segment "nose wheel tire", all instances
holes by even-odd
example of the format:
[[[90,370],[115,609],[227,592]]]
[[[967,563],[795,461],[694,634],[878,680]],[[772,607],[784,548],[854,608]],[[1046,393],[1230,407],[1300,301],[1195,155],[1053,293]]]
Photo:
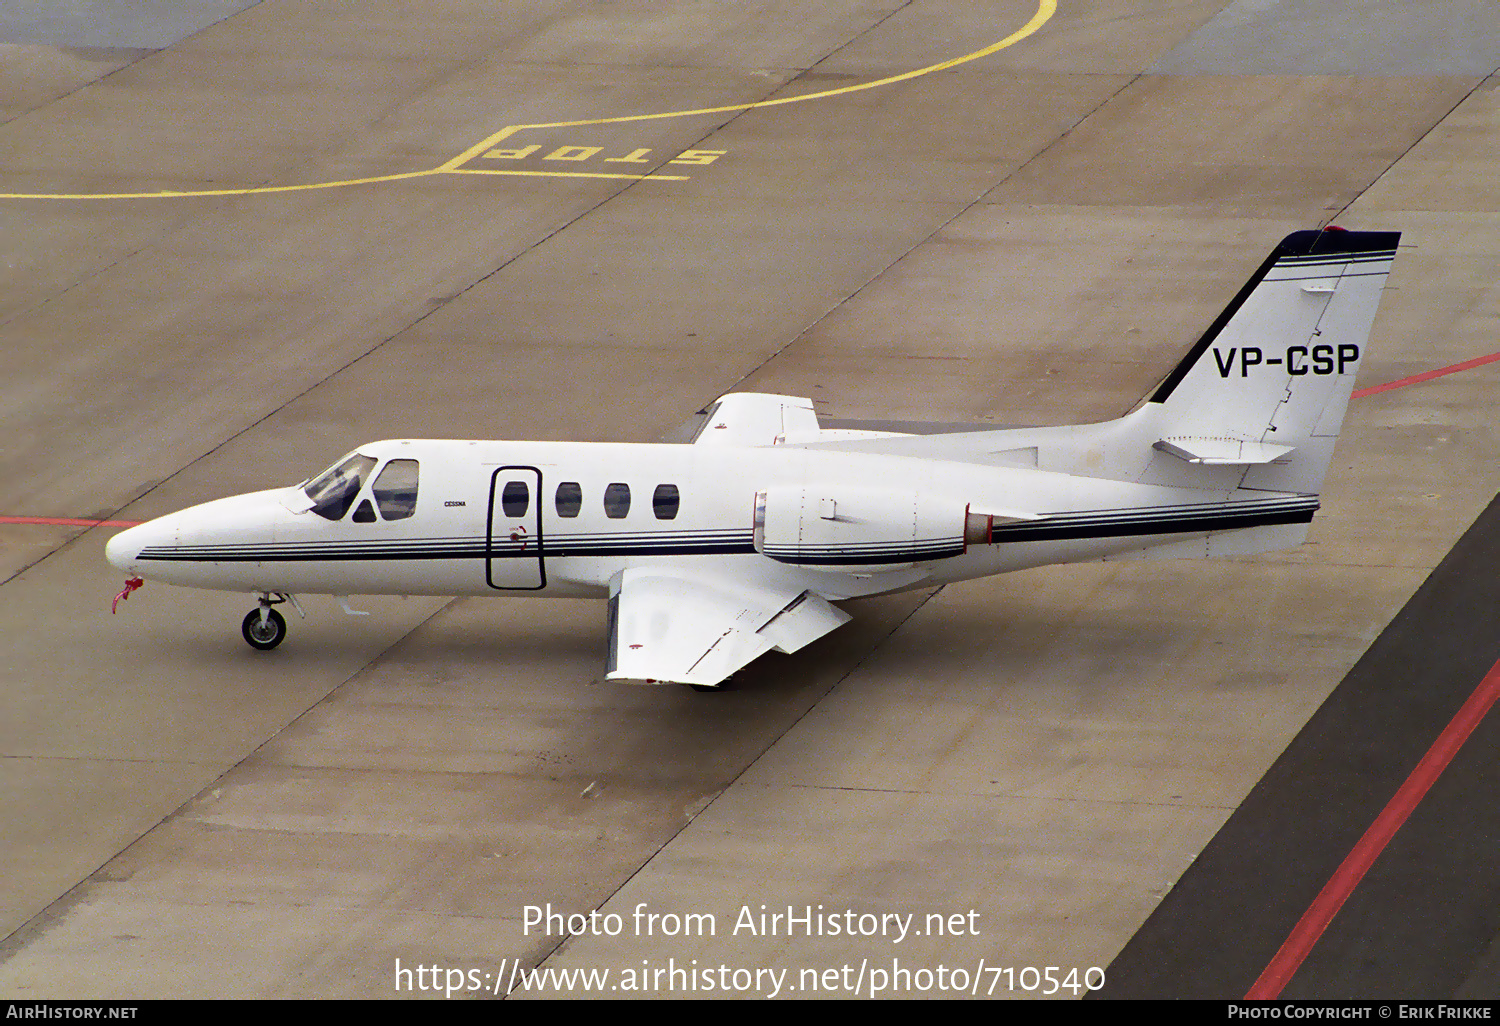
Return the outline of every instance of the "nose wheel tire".
[[[270,650],[278,646],[286,637],[287,627],[284,619],[276,610],[256,608],[247,615],[242,624],[242,633],[248,644],[259,650]]]

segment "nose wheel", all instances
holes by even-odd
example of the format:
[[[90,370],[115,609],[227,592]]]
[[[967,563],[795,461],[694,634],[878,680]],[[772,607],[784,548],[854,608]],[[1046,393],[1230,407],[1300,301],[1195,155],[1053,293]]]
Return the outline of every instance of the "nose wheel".
[[[270,650],[278,646],[285,638],[287,631],[287,625],[282,615],[266,603],[246,615],[242,625],[242,633],[248,644],[259,650]]]

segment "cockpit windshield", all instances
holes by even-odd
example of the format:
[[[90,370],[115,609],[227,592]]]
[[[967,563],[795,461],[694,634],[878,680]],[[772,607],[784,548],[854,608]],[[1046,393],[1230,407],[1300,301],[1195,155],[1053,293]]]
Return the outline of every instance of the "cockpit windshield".
[[[313,503],[312,512],[330,520],[339,521],[348,511],[359,491],[364,479],[377,463],[376,458],[356,453],[313,479],[304,486],[304,492]]]

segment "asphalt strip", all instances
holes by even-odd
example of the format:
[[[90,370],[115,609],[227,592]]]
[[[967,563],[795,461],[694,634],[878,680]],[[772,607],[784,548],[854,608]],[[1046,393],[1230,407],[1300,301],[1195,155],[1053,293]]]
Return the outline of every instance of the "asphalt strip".
[[[1114,961],[1098,997],[1240,999],[1250,993],[1297,927],[1382,817],[1414,777],[1436,743],[1454,736],[1454,723],[1500,658],[1500,507],[1496,497],[1340,683]],[[1495,997],[1500,976],[1500,802],[1500,715],[1484,715],[1403,819],[1278,992],[1282,998],[1414,998]]]

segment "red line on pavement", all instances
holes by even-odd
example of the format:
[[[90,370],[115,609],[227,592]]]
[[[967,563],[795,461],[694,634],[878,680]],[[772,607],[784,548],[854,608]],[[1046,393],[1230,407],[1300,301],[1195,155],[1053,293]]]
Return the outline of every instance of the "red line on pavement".
[[[1353,849],[1313,901],[1248,993],[1246,999],[1277,999],[1359,882],[1500,696],[1500,662],[1496,663]],[[1499,361],[1498,352],[1353,392],[1355,399],[1405,387]]]
[[[1352,398],[1359,398],[1412,385],[1443,376],[1459,372],[1500,360],[1500,353],[1495,353],[1476,358],[1446,367],[1422,373],[1383,384],[1353,392]]]
[[[128,527],[135,526],[142,522],[117,520],[95,520],[91,519],[36,517],[4,516],[0,514],[0,524],[18,524],[64,526],[76,526],[91,527],[95,526]]]
[[[1245,997],[1249,1000],[1277,998],[1357,885],[1500,696],[1500,662],[1497,661],[1320,892]]]

